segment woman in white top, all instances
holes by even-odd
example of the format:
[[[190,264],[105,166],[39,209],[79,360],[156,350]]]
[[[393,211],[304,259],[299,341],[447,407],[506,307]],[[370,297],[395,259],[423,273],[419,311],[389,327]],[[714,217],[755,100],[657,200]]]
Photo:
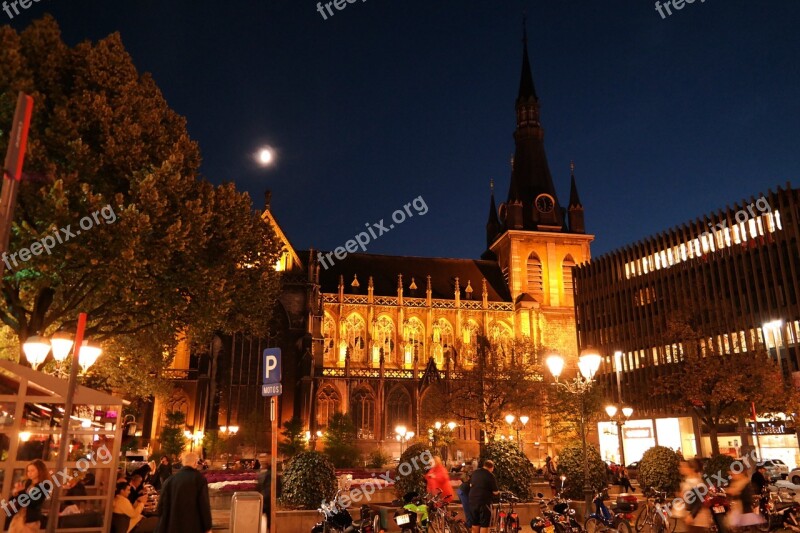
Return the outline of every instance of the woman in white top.
[[[712,524],[712,518],[709,509],[703,505],[703,497],[708,491],[703,482],[700,473],[701,467],[699,461],[695,459],[680,462],[680,472],[684,479],[681,485],[681,494],[686,504],[686,515],[684,519],[690,533],[702,533],[707,532]]]
[[[119,514],[123,514],[131,518],[127,531],[130,532],[142,519],[142,512],[147,496],[143,494],[136,502],[134,506],[128,499],[130,492],[130,485],[126,482],[118,482],[116,488],[115,496],[113,504],[113,512]]]

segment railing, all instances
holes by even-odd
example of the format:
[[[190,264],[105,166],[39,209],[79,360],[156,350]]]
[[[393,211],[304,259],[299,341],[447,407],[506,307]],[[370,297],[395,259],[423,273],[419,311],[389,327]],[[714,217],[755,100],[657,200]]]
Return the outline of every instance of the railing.
[[[342,303],[347,304],[355,304],[368,305],[368,296],[364,295],[359,295],[345,294]],[[437,309],[456,309],[455,301],[447,299],[431,299],[431,307]],[[488,302],[488,310],[493,311],[514,311],[514,306],[513,302]],[[398,306],[398,297],[376,296],[373,299],[373,305],[392,306]],[[422,308],[427,307],[427,298],[411,298],[407,297],[403,299],[404,307],[413,307]],[[460,308],[472,310],[483,310],[483,304],[482,300],[460,300]],[[330,304],[340,303],[338,294],[327,293],[323,295],[323,302]]]

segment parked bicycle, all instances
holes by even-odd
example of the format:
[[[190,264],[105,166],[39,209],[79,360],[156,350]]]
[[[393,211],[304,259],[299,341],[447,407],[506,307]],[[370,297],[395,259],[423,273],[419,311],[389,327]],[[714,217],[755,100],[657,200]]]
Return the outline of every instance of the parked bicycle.
[[[435,495],[428,494],[425,500],[429,516],[429,520],[428,531],[435,533],[468,533],[468,530],[463,519],[458,518],[458,512],[449,510],[448,506],[450,502],[441,499],[442,490],[438,489]]]
[[[490,528],[490,532],[495,533],[516,533],[522,530],[518,513],[514,509],[514,504],[520,501],[512,492],[506,491],[502,491],[499,496],[499,503],[495,508]],[[506,503],[508,508],[503,508]]]
[[[667,493],[662,491],[652,490],[646,496],[646,505],[637,518],[635,524],[635,529],[637,533],[645,531],[656,533],[673,533],[677,525],[677,518],[670,516],[670,513],[666,506],[667,498]]]
[[[619,510],[620,512],[613,511],[606,506],[604,500],[606,496],[606,491],[598,491],[593,500],[595,507],[595,512],[589,515],[586,520],[584,526],[586,533],[604,533],[611,531],[622,533],[632,533],[632,528],[628,518],[631,512],[635,511],[638,506],[634,496],[633,504],[628,500],[620,502],[615,506],[615,510]],[[620,511],[620,503],[625,507]]]
[[[756,526],[759,531],[766,532],[784,527],[785,517],[787,511],[792,512],[793,508],[795,493],[784,489],[780,489],[776,492],[772,492],[767,488],[759,498],[758,510],[765,522]]]

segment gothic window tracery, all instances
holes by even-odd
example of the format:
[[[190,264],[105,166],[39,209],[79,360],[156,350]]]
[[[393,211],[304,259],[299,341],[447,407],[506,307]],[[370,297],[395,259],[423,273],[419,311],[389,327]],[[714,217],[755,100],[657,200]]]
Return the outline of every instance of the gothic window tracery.
[[[327,384],[322,387],[317,395],[317,425],[321,427],[326,427],[335,413],[339,412],[341,405],[341,397],[336,389],[331,384]]]
[[[368,363],[365,337],[366,339],[366,324],[363,318],[356,313],[352,313],[341,325],[340,360],[342,357],[342,352],[347,352],[350,356],[351,363]]]
[[[401,387],[397,387],[390,392],[387,403],[387,431],[390,437],[394,439],[394,428],[400,425],[408,426],[412,423],[411,397],[405,388]]]
[[[351,402],[352,417],[357,431],[357,438],[362,439],[375,439],[374,430],[375,402],[374,394],[368,387],[363,387],[354,392]]]
[[[378,349],[379,354],[382,354],[387,365],[394,363],[395,359],[395,329],[393,320],[386,316],[380,316],[375,322],[375,326],[373,336],[375,341],[375,345]]]
[[[336,359],[335,339],[336,329],[335,321],[331,315],[327,313],[325,313],[323,321],[323,341],[324,345],[323,352],[323,359],[325,363],[335,363]]]

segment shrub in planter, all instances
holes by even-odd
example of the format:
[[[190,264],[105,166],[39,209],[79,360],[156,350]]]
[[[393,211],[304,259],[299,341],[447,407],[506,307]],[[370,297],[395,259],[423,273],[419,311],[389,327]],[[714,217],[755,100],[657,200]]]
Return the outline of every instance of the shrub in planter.
[[[395,492],[399,498],[410,492],[416,492],[420,494],[425,494],[426,486],[425,474],[433,463],[432,460],[433,454],[430,448],[427,444],[414,444],[406,449],[400,457],[400,462],[395,472]]]
[[[379,469],[391,462],[391,456],[381,449],[377,449],[369,455],[368,463],[368,467],[371,468]]]
[[[576,443],[565,446],[558,455],[557,470],[559,476],[566,475],[564,483],[565,495],[569,499],[584,500],[584,457],[581,444]],[[587,445],[587,449],[589,472],[589,485],[592,490],[600,490],[607,487],[607,469],[597,449],[591,445]]]
[[[735,461],[732,457],[720,454],[714,456],[704,464],[702,475],[709,483],[715,486],[719,486],[721,477],[724,481],[723,486],[728,484],[730,477],[729,473],[730,467]]]
[[[482,450],[479,463],[482,465],[485,460],[489,459],[493,461],[495,465],[494,473],[500,490],[510,491],[524,501],[531,501],[536,495],[532,485],[535,475],[535,469],[532,464],[516,445],[503,441],[498,441],[487,444]]]
[[[282,489],[281,504],[296,509],[317,509],[322,501],[329,501],[334,497],[337,489],[337,481],[334,467],[324,454],[314,451],[307,451],[295,455],[287,464],[282,475]]]
[[[680,486],[681,477],[679,471],[679,457],[674,451],[669,448],[661,446],[656,446],[647,450],[644,454],[639,464],[637,478],[641,487],[644,492],[652,488],[661,491],[672,493],[676,492]]]

